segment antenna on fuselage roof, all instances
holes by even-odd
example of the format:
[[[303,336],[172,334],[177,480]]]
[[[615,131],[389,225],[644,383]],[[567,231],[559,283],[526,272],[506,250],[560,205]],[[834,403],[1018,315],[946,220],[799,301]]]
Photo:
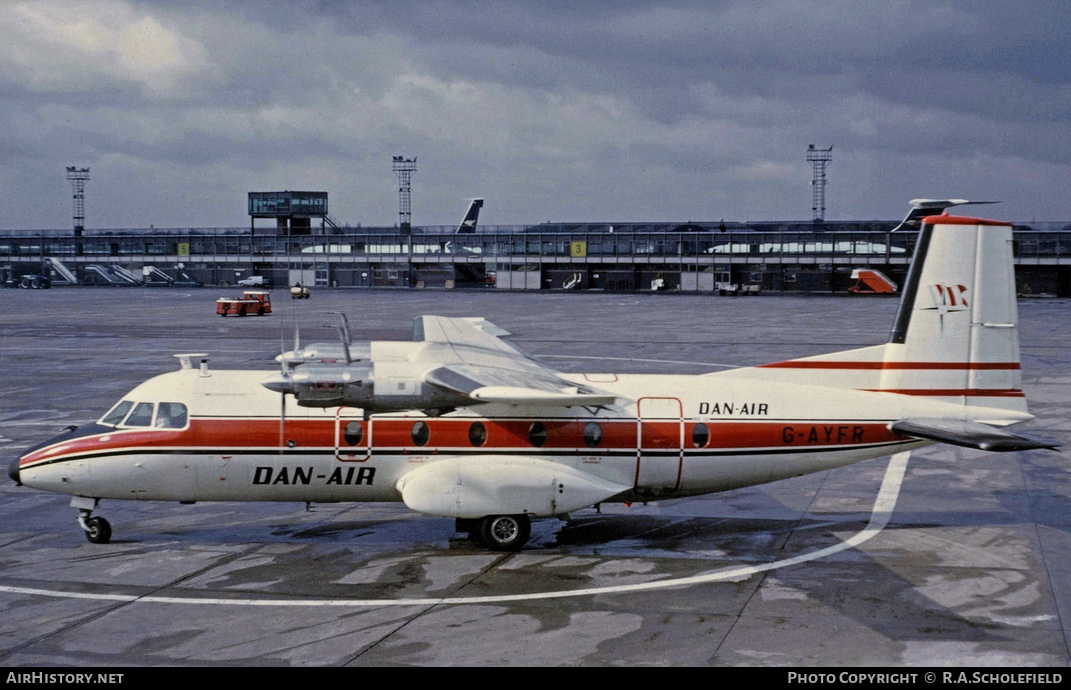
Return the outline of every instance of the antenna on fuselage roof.
[[[180,370],[194,369],[192,361],[194,357],[202,362],[207,363],[208,353],[184,353],[173,355],[180,360]]]
[[[279,454],[283,455],[286,441],[285,437],[286,409],[286,390],[284,387],[280,392]],[[276,359],[280,362],[281,370],[281,376],[285,379],[289,379],[292,374],[289,362],[286,357],[285,343],[284,339],[283,324],[280,324],[280,347],[281,353]],[[300,337],[299,326],[295,319],[294,343],[293,352],[296,357],[300,347]]]

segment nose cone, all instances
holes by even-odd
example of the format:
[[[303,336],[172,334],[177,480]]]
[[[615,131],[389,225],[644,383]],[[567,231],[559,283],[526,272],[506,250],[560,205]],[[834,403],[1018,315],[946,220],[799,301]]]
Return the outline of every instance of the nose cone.
[[[261,384],[265,387],[273,391],[283,393],[294,393],[295,389],[293,384],[293,380],[290,375],[278,374],[273,374],[262,380]]]
[[[21,485],[19,470],[20,462],[21,458],[17,457],[10,463],[8,474],[17,485]]]

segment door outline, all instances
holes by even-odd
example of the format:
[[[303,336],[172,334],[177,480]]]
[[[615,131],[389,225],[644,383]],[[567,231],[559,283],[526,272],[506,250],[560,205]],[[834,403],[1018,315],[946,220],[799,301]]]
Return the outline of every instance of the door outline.
[[[371,415],[366,421],[367,423],[364,427],[364,433],[360,442],[354,446],[348,446],[344,449],[341,445],[343,437],[342,426],[343,419],[341,415],[343,406],[336,409],[335,422],[334,447],[336,459],[341,462],[364,462],[370,460],[372,455],[372,434],[373,424]],[[360,422],[363,420],[350,417],[345,420],[347,424],[352,421]],[[361,447],[365,443],[365,449],[362,456]]]
[[[685,425],[683,414],[683,405],[679,398],[666,396],[645,396],[637,400],[636,468],[633,488],[638,492],[651,492],[652,488],[641,488],[642,472],[644,466],[649,470],[649,474],[656,475],[660,471],[669,470],[669,475],[674,477],[672,485],[653,488],[654,493],[674,492],[680,489],[683,468]],[[671,410],[675,403],[676,414],[672,416],[654,417],[648,416],[646,420],[648,424],[655,421],[668,422],[676,421],[678,425],[678,437],[676,445],[668,450],[677,450],[676,472],[672,473],[672,466],[660,467],[654,463],[666,459],[666,455],[655,455],[649,447],[645,465],[644,464],[643,434],[645,423],[643,412],[645,400],[648,402],[648,410],[650,414],[653,401],[668,403]]]

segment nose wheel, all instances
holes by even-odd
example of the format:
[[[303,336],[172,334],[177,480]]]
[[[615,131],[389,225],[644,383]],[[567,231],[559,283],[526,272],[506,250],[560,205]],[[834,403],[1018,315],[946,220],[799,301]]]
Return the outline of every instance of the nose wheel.
[[[103,544],[110,542],[112,534],[112,529],[110,524],[104,517],[92,516],[92,511],[96,506],[98,500],[75,496],[71,502],[72,506],[79,509],[78,524],[83,530],[88,541],[92,543]]]
[[[112,530],[110,524],[104,517],[88,517],[84,521],[83,527],[87,540],[92,543],[103,544],[107,543],[111,540]]]

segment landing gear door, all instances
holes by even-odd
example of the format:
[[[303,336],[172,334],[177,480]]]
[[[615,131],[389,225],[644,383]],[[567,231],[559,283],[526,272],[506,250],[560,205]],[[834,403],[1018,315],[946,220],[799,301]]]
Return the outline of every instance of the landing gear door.
[[[343,410],[349,409],[340,407],[336,412],[335,429],[335,451],[336,459],[342,462],[363,462],[371,459],[372,418],[365,421],[361,417],[343,416]]]
[[[637,400],[637,454],[635,480],[635,488],[638,494],[656,496],[674,492],[680,488],[683,465],[684,419],[682,402],[677,398],[659,397],[644,397]]]

